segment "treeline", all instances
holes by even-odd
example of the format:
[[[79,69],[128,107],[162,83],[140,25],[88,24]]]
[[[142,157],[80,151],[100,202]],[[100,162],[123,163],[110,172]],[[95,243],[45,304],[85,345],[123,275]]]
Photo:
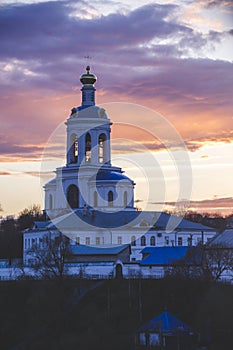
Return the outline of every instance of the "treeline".
[[[209,212],[204,213],[200,213],[191,211],[187,211],[184,216],[184,219],[203,224],[204,225],[209,226],[215,228],[220,231],[222,231],[227,228],[228,225],[233,222],[233,214],[224,217],[223,215],[216,213],[207,213]]]
[[[32,227],[34,221],[44,221],[44,216],[39,206],[37,205],[32,205],[31,207],[27,208],[20,212],[17,218],[9,216],[1,220],[0,227],[0,259],[8,259],[10,264],[13,259],[18,258],[22,258],[23,248],[23,230],[27,229]]]

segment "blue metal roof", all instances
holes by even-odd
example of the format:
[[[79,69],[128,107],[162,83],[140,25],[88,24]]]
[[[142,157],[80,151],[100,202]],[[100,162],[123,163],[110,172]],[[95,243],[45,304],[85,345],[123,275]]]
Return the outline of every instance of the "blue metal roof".
[[[131,179],[124,175],[120,172],[104,170],[100,170],[97,174],[96,177],[96,181],[115,181],[126,180],[132,182],[134,182]]]
[[[126,245],[119,245],[113,246],[115,245],[107,246],[96,246],[78,245],[74,245],[70,246],[71,253],[75,255],[116,255],[123,251],[124,250],[129,247],[129,244],[124,244]]]
[[[154,318],[142,326],[141,326],[139,330],[142,331],[147,331],[166,332],[174,332],[191,331],[191,327],[189,326],[185,323],[166,311]]]
[[[47,221],[35,221],[34,224],[33,229],[43,229],[47,228],[48,224],[50,224],[50,220],[49,222]]]
[[[174,263],[179,260],[184,258],[189,248],[190,247],[184,246],[180,247],[148,247],[144,248],[141,252],[143,254],[149,254],[146,258],[140,261],[140,265],[169,265]]]
[[[59,228],[63,227],[67,229],[75,229],[76,227],[80,229],[84,229],[88,228],[86,224],[93,226],[93,228],[115,228],[125,226],[125,225],[134,227],[138,225],[140,227],[142,221],[148,222],[148,231],[152,232],[153,230],[157,229],[165,230],[169,230],[170,228],[169,222],[172,221],[174,226],[173,229],[179,230],[200,231],[215,231],[214,229],[207,226],[204,226],[198,223],[191,222],[187,220],[182,220],[166,213],[156,212],[147,212],[133,211],[123,210],[115,212],[107,212],[99,211],[96,209],[90,208],[85,209],[76,209],[75,211],[60,217],[53,219],[53,221],[49,227],[50,228],[56,224]],[[151,228],[151,223],[154,222],[154,226]],[[155,219],[152,219],[154,215]],[[145,226],[142,227],[145,229]]]

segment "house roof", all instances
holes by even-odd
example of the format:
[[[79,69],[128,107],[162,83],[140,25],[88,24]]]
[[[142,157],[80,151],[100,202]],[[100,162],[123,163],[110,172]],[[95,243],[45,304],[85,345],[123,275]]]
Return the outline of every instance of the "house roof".
[[[224,231],[223,232],[216,235],[209,241],[207,245],[210,246],[215,245],[219,245],[224,246],[229,248],[233,248],[233,229],[228,229]]]
[[[74,245],[70,246],[71,253],[75,255],[117,255],[126,249],[129,248],[129,244],[125,244],[123,245],[115,245],[107,246],[109,245],[103,246],[96,246],[78,245]]]
[[[140,327],[138,331],[149,331],[164,332],[191,331],[191,327],[168,312],[166,311],[154,318]]]
[[[46,221],[35,221],[34,224],[33,229],[44,229],[48,226],[48,222]]]
[[[168,265],[172,264],[176,261],[181,259],[185,257],[186,253],[189,248],[190,247],[184,246],[180,247],[148,247],[144,248],[141,252],[143,254],[150,254],[144,259],[140,261],[140,265]]]

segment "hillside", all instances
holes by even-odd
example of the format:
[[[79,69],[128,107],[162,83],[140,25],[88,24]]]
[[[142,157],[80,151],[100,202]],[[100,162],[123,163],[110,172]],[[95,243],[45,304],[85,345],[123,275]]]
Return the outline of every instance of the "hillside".
[[[43,349],[58,350],[89,349],[128,350],[133,349],[133,335],[136,329],[142,324],[163,311],[165,307],[172,313],[190,325],[201,334],[202,342],[211,340],[208,350],[219,350],[220,346],[225,350],[230,349],[233,339],[233,333],[232,316],[233,312],[232,293],[232,286],[217,284],[207,284],[195,281],[179,281],[169,279],[165,280],[115,280],[100,282],[73,280],[66,280],[61,283],[53,281],[32,281],[0,282],[0,328],[1,350],[39,350]]]

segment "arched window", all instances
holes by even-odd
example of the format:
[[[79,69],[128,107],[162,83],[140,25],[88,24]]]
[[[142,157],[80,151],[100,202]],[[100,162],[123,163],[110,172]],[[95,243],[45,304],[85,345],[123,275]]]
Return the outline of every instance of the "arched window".
[[[98,194],[96,190],[94,193],[94,207],[97,207],[98,205]]]
[[[108,207],[113,207],[113,193],[114,192],[110,191],[108,193]]]
[[[128,203],[128,195],[126,190],[124,193],[124,207],[127,207]]]
[[[87,163],[91,162],[91,135],[88,133],[87,132],[85,139],[85,160]]]
[[[151,246],[155,246],[155,236],[151,236],[150,239],[150,244]]]
[[[78,159],[78,139],[77,135],[73,134],[71,136],[71,140],[70,144],[71,144],[69,152],[70,152],[70,163],[77,163]]]
[[[141,246],[145,246],[146,244],[146,238],[147,237],[143,236],[141,238]]]
[[[77,186],[75,185],[71,185],[68,187],[67,194],[67,201],[70,207],[73,208],[78,208],[79,206],[79,191]]]
[[[103,132],[99,137],[98,144],[98,148],[99,146],[98,151],[99,163],[104,163],[105,161],[105,146],[106,136]]]
[[[131,246],[136,246],[136,238],[137,237],[133,236],[131,238]]]
[[[53,209],[53,197],[51,193],[49,196],[49,209]]]

